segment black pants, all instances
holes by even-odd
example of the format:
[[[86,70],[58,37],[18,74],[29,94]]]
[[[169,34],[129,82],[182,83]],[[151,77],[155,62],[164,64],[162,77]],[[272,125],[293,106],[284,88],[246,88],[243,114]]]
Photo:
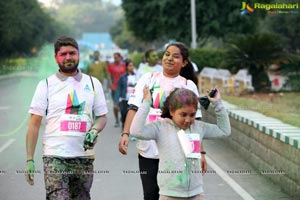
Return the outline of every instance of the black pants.
[[[128,106],[128,101],[124,100],[123,100],[119,102],[119,106],[121,115],[121,120],[123,127],[125,122],[125,121],[128,110],[129,104]]]
[[[143,157],[140,155],[138,156],[139,160],[140,176],[141,178],[143,190],[144,200],[159,200],[159,188],[157,183],[157,179],[158,169],[159,159],[151,159]]]

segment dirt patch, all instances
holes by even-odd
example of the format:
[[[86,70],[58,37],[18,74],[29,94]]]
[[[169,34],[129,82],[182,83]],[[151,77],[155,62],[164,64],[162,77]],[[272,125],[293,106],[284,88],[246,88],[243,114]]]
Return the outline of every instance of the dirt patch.
[[[273,102],[277,100],[279,100],[284,97],[284,94],[282,93],[255,93],[256,92],[249,94],[250,93],[246,94],[242,94],[238,95],[239,97],[255,99],[256,100],[269,102]]]

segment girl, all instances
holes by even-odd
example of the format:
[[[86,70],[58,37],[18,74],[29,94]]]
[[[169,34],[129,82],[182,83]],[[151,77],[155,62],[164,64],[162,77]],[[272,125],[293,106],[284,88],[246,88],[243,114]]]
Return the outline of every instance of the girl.
[[[115,106],[116,105],[118,104],[120,109],[121,117],[122,129],[124,126],[124,124],[127,113],[128,107],[128,100],[131,94],[133,94],[137,79],[136,73],[134,72],[135,66],[134,68],[134,63],[130,60],[129,59],[125,61],[126,69],[126,73],[121,76],[119,80],[118,84],[114,101]]]
[[[173,90],[167,98],[162,109],[162,116],[163,120],[159,120],[149,124],[145,125],[145,122],[150,109],[152,100],[149,88],[145,85],[144,92],[144,99],[133,120],[130,130],[131,134],[139,139],[148,140],[155,140],[159,151],[160,158],[158,175],[157,179],[160,190],[160,200],[184,199],[203,200],[203,182],[201,173],[201,169],[198,158],[188,156],[184,153],[184,149],[179,139],[179,131],[183,130],[185,134],[197,134],[201,142],[203,137],[211,137],[226,136],[230,135],[231,130],[228,116],[222,104],[219,92],[217,92],[215,98],[209,98],[216,113],[217,121],[217,125],[210,124],[200,121],[195,120],[198,103],[198,98],[192,91],[182,88]]]

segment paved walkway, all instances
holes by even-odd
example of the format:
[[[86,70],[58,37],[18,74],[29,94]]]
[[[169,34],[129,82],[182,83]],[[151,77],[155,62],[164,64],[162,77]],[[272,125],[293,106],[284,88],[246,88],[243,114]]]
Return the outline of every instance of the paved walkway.
[[[25,76],[24,78],[19,77],[12,80],[4,80],[0,81],[0,90],[3,95],[0,101],[1,112],[0,113],[1,124],[0,133],[4,135],[0,139],[0,156],[1,160],[0,165],[0,186],[1,199],[9,200],[30,199],[45,199],[45,193],[43,176],[42,157],[42,143],[40,135],[35,156],[36,169],[40,172],[36,174],[34,187],[30,186],[25,182],[23,170],[24,170],[26,157],[25,146],[25,138],[27,127],[28,107],[30,103],[32,95],[38,81],[36,77]],[[292,200],[287,195],[281,192],[279,187],[275,185],[266,178],[255,171],[242,157],[232,150],[222,140],[212,139],[204,142],[207,155],[210,173],[204,176],[206,200],[238,200],[247,199],[247,194],[256,200]],[[128,155],[124,156],[119,153],[117,146],[120,139],[121,128],[113,128],[114,122],[111,101],[108,101],[109,112],[108,117],[108,122],[106,127],[99,137],[98,143],[95,148],[96,154],[94,183],[91,191],[92,199],[115,200],[142,200],[142,189],[138,169],[137,150],[135,146],[135,142],[130,142]],[[229,173],[233,170],[241,171],[243,170],[251,173]],[[226,178],[222,175],[222,171],[227,174]]]

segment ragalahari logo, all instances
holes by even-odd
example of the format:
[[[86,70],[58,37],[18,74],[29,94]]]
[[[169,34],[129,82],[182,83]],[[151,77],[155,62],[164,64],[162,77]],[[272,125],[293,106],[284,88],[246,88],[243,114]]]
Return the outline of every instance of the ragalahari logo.
[[[240,12],[241,15],[245,15],[245,14],[254,12],[254,8],[253,8],[248,4],[246,2],[242,2],[242,6],[240,10],[241,10],[241,14]]]

